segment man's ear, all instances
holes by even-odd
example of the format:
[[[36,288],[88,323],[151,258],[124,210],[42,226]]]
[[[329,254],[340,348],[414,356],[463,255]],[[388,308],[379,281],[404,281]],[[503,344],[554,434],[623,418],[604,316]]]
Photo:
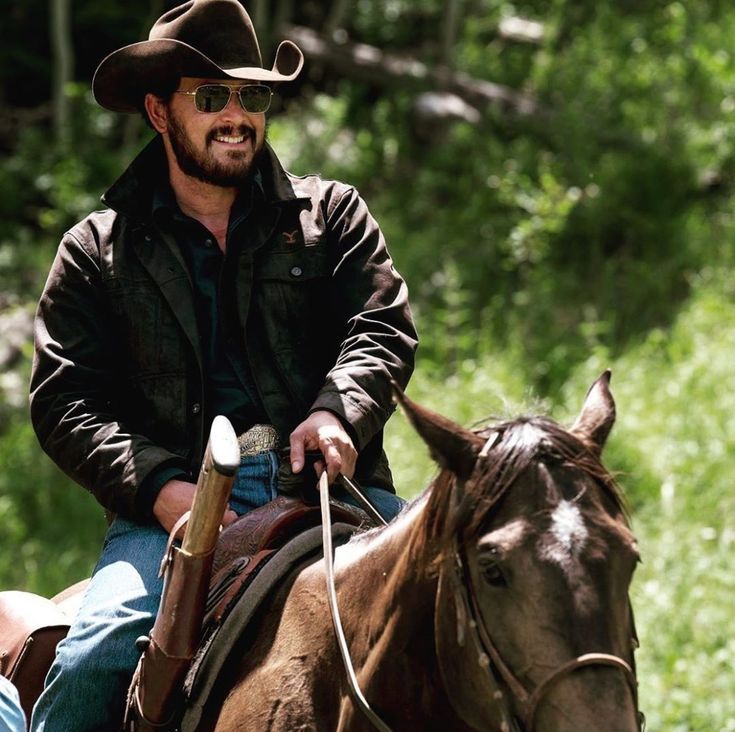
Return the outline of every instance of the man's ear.
[[[168,131],[168,111],[166,105],[163,100],[151,93],[146,93],[144,100],[144,107],[153,128],[158,132],[162,134]]]

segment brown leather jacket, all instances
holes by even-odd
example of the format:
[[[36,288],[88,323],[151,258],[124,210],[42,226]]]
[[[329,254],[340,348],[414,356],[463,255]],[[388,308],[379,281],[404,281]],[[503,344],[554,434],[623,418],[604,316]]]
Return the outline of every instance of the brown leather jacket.
[[[205,442],[204,377],[189,275],[176,243],[156,228],[151,217],[153,188],[166,166],[161,140],[155,139],[102,198],[109,209],[92,213],[64,235],[40,300],[35,326],[35,354],[31,382],[31,417],[42,447],[69,476],[93,493],[104,507],[121,515],[142,519],[146,514],[137,497],[139,487],[152,470],[169,465],[197,474]],[[266,201],[250,220],[258,245],[239,254],[236,295],[239,322],[261,401],[284,441],[312,409],[329,409],[351,426],[359,454],[355,478],[368,484],[391,488],[391,476],[382,447],[382,429],[392,410],[390,378],[405,386],[412,371],[417,340],[408,303],[406,286],[393,266],[378,225],[353,187],[313,175],[297,177],[285,172],[269,147],[260,166]]]

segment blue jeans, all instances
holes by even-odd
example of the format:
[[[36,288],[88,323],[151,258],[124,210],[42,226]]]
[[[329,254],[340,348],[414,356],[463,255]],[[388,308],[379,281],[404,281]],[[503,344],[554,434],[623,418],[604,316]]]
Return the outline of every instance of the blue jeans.
[[[156,575],[169,537],[160,526],[142,525],[117,517],[107,532],[101,556],[68,635],[58,646],[55,660],[47,676],[45,688],[34,708],[30,729],[36,732],[102,732],[119,728],[124,712],[126,693],[140,653],[135,646],[135,638],[150,633],[161,598],[162,580]],[[243,459],[233,487],[230,505],[236,513],[243,514],[276,498],[278,461],[275,451]],[[365,487],[366,492],[386,518],[392,518],[404,503],[400,498],[381,489]]]
[[[0,732],[25,732],[26,726],[25,716],[20,704],[18,692],[16,688],[9,680],[4,677],[0,676]]]

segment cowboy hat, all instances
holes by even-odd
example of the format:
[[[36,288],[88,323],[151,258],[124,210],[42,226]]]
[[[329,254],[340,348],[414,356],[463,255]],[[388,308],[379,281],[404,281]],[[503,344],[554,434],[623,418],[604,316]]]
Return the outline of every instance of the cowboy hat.
[[[292,41],[284,41],[279,45],[272,69],[263,68],[260,51],[251,19],[239,0],[190,0],[163,14],[152,26],[148,40],[125,46],[108,55],[97,67],[92,84],[94,97],[101,106],[116,112],[138,112],[144,94],[174,77],[189,76],[218,79],[244,79],[263,82],[281,82],[294,80],[303,66],[303,53]]]

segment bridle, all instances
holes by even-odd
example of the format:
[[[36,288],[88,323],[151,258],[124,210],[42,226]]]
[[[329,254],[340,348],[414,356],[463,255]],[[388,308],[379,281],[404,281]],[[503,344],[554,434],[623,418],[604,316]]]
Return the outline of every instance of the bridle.
[[[530,692],[504,661],[485,625],[464,549],[455,536],[448,578],[458,618],[458,637],[468,633],[479,654],[478,663],[484,669],[488,688],[496,690],[492,695],[498,707],[506,731],[518,732],[516,717],[513,713],[513,707],[520,710],[520,720],[523,732],[533,732],[537,710],[542,701],[561,680],[581,668],[592,666],[608,666],[622,671],[632,694],[639,732],[645,730],[645,716],[638,710],[638,684],[634,668],[625,660],[615,655],[597,652],[589,652],[570,659],[552,671]],[[478,456],[478,464],[501,439],[501,435],[494,430],[487,434],[485,443]],[[497,676],[501,679],[513,697],[514,705],[508,704],[505,694],[497,688]],[[630,646],[638,645],[634,629]],[[465,639],[458,638],[459,645],[464,645]]]
[[[638,730],[642,732],[645,728],[645,718],[638,708],[638,684],[633,668],[623,659],[614,655],[595,652],[585,653],[562,664],[546,676],[530,693],[504,661],[489,633],[484,622],[464,551],[455,543],[453,558],[448,577],[458,614],[463,614],[465,629],[480,650],[479,663],[491,677],[491,685],[495,687],[495,672],[500,677],[513,697],[517,708],[521,710],[520,721],[525,732],[533,732],[536,713],[541,702],[556,685],[565,677],[579,669],[590,666],[609,666],[622,671],[631,691],[638,720]],[[498,705],[508,705],[503,694],[493,694]],[[501,712],[505,719],[513,719],[513,712],[505,707]]]

